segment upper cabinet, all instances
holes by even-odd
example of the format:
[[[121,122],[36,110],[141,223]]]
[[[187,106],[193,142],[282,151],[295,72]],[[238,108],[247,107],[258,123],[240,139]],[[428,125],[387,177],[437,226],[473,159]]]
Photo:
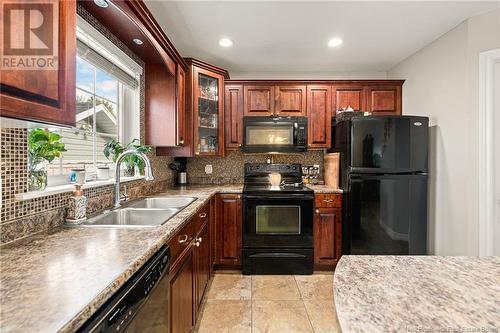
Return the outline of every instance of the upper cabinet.
[[[334,110],[339,110],[350,107],[355,111],[365,111],[366,107],[365,88],[361,85],[338,84],[333,86],[334,101]]]
[[[306,116],[306,85],[280,85],[274,87],[275,101],[275,115],[280,116]]]
[[[274,114],[274,103],[275,99],[274,94],[274,87],[269,85],[259,85],[255,86],[249,85],[244,85],[244,94],[245,98],[244,107],[244,116],[269,116]]]
[[[402,110],[402,94],[400,85],[396,85],[394,86],[372,86],[367,88],[367,110],[375,114],[400,115]]]
[[[225,120],[225,145],[226,149],[237,149],[241,147],[243,139],[243,85],[226,85],[224,94],[225,100],[224,104],[225,110],[224,116]]]
[[[227,71],[196,59],[186,57],[185,61],[188,65],[188,72],[177,74],[177,111],[178,115],[177,146],[157,146],[156,153],[160,155],[190,157],[199,155],[204,156],[224,156],[224,138],[225,134],[224,117],[224,80],[229,78]],[[185,90],[184,112],[182,114],[181,94],[181,90]]]
[[[19,119],[61,125],[75,126],[75,102],[76,30],[76,1],[45,1],[43,5],[26,3],[21,4],[21,9],[9,4],[3,5],[3,19],[6,27],[14,31],[24,31],[24,34],[7,34],[14,38],[4,40],[4,48],[2,58],[2,73],[0,81],[0,112],[2,116]],[[41,12],[44,17],[42,25],[31,33],[34,37],[24,38],[29,35],[28,25],[24,21],[25,15],[20,19],[16,19],[20,9],[29,13],[30,9],[35,9]],[[33,67],[25,61],[35,59],[36,69],[28,69]]]
[[[332,108],[331,85],[307,85],[307,106],[308,128],[308,146],[311,148],[327,148],[331,146],[331,130]]]
[[[269,116],[273,117],[304,116],[308,118],[308,149],[327,149],[331,147],[332,118],[336,117],[336,110],[350,108],[358,112],[370,111],[374,115],[385,115],[389,114],[398,115],[402,113],[401,105],[403,80],[354,80],[320,81],[236,80],[227,80],[225,92],[225,149],[239,149],[243,142],[243,116]]]

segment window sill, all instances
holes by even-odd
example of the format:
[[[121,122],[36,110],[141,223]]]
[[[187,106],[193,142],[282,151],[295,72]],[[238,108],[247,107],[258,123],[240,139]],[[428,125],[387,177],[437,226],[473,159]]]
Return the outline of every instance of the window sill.
[[[67,185],[56,186],[48,188],[42,191],[34,191],[23,193],[17,194],[15,197],[16,201],[24,201],[48,196],[56,194],[71,192],[74,190],[74,184],[65,184]],[[82,188],[85,189],[103,186],[115,184],[115,179],[94,181],[83,184]],[[120,177],[121,183],[142,179],[145,177],[143,176],[135,176],[131,177]]]

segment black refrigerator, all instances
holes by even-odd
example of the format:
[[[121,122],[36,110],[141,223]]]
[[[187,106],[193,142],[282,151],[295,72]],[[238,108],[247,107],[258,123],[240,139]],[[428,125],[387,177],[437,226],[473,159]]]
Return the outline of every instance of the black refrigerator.
[[[342,246],[343,254],[401,255],[421,255],[427,253],[427,217],[428,157],[428,118],[413,116],[373,116],[365,117],[359,116],[335,124],[333,143],[334,150],[341,153],[341,185],[344,192],[344,199],[342,231]]]

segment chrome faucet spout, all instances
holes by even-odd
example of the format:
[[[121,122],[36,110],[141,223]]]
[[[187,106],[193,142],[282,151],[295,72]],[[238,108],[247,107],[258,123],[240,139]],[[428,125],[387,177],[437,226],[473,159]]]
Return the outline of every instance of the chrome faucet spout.
[[[114,206],[115,208],[120,207],[120,202],[121,198],[120,193],[120,169],[121,163],[126,156],[131,155],[136,155],[144,161],[145,167],[145,180],[150,181],[154,180],[150,161],[148,157],[143,153],[137,151],[133,149],[129,149],[120,154],[116,160],[115,167],[116,167],[115,174],[115,199]]]

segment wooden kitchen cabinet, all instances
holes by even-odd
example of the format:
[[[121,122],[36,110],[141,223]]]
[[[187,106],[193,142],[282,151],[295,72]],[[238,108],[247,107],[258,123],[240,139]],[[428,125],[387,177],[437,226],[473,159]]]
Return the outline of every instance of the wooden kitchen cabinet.
[[[5,117],[34,121],[52,124],[75,126],[75,112],[76,50],[76,0],[62,1],[52,0],[51,2],[57,29],[44,42],[58,52],[52,55],[50,48],[48,53],[41,53],[40,49],[31,50],[27,49],[29,54],[20,55],[23,59],[39,55],[51,60],[54,65],[36,70],[24,70],[17,67],[11,70],[3,67],[0,82],[0,114]],[[20,31],[23,29],[22,22],[11,21],[11,29]],[[4,63],[10,58],[7,52],[8,44],[5,40],[3,59]],[[47,38],[49,33],[43,24],[37,31]],[[6,8],[1,8],[10,19],[12,11]]]
[[[270,85],[244,85],[244,116],[269,116],[274,114],[275,99],[274,94],[274,87]]]
[[[350,107],[355,111],[366,111],[366,96],[365,87],[361,85],[344,85],[333,85],[334,111],[335,111]]]
[[[190,68],[183,79],[178,77],[178,82],[184,83],[185,89],[184,135],[178,137],[179,147],[156,147],[156,155],[162,155],[182,157],[205,156],[224,156],[224,131],[224,80],[229,78],[227,71],[193,58],[186,58],[184,59]]]
[[[342,224],[341,194],[324,194],[320,195],[316,195],[315,200],[314,225],[314,259],[315,265],[319,268],[333,268],[340,258],[341,254]]]
[[[395,85],[393,86],[371,86],[367,88],[367,111],[374,113],[372,114],[389,115],[400,115],[402,111],[402,106],[401,85]]]
[[[194,293],[193,289],[194,281],[194,254],[191,247],[189,250],[185,252],[179,260],[177,264],[171,267],[170,273],[170,333],[190,333],[192,328],[194,325]]]
[[[275,105],[274,112],[276,116],[306,116],[306,85],[280,85],[274,87]]]
[[[224,266],[241,266],[242,239],[242,204],[241,195],[237,194],[219,194],[216,198],[216,264]]]
[[[308,147],[312,149],[317,148],[323,149],[331,147],[331,128],[332,110],[331,85],[307,85],[307,106],[308,128]]]
[[[243,142],[243,85],[226,85],[225,88],[225,104],[224,102],[225,112],[224,116],[225,122],[225,149],[239,149]]]
[[[169,243],[171,254],[171,265],[169,273],[171,278],[170,283],[170,297],[171,333],[185,333],[190,332],[196,321],[211,275],[212,270],[211,249],[211,214],[212,208],[210,202],[202,207],[190,221],[178,232],[174,235]]]
[[[204,218],[199,217],[203,220],[201,230],[197,234],[194,241],[195,261],[196,287],[195,286],[196,298],[196,314],[201,304],[204,296],[211,276],[211,256],[210,247],[211,243],[210,236],[210,229],[209,216],[205,213],[201,213],[206,215]]]

